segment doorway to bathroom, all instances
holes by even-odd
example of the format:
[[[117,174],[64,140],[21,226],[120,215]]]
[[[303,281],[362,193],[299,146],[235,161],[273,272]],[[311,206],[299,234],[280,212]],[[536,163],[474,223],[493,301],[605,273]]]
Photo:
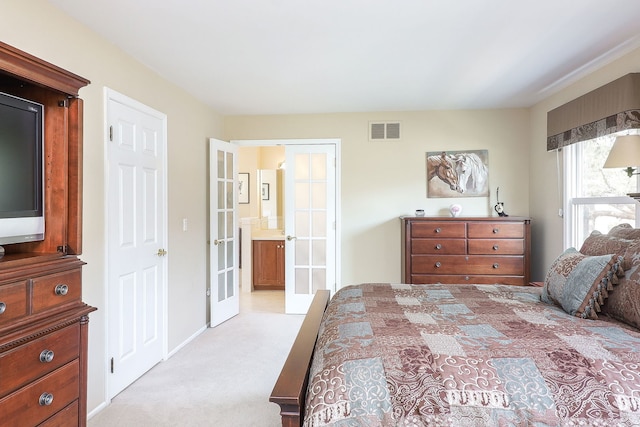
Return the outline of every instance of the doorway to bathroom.
[[[271,274],[270,280],[277,280],[277,270],[260,268],[260,259],[274,263],[283,262],[285,313],[306,313],[316,291],[320,289],[327,289],[334,293],[339,279],[339,199],[339,189],[340,139],[304,139],[299,140],[252,140],[230,141],[238,146],[240,184],[248,193],[239,195],[238,213],[240,218],[241,238],[240,272],[241,292],[253,292],[255,277],[263,273]],[[259,246],[270,252],[254,253],[254,248]]]

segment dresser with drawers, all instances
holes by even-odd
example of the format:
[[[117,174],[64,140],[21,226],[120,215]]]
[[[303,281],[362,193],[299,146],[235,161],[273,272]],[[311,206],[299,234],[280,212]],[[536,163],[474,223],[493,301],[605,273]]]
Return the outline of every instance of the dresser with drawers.
[[[0,260],[0,402],[1,426],[68,425],[84,425],[86,420],[86,361],[88,314],[95,309],[81,302],[81,268],[84,263],[74,256],[48,255],[33,256],[7,255]]]
[[[468,217],[464,218],[444,217],[402,217],[402,283],[491,284],[528,285],[530,277],[530,219],[522,217]]]
[[[87,415],[87,346],[89,314],[96,309],[82,302],[82,268],[84,264],[78,257],[82,252],[82,185],[83,103],[78,90],[88,84],[88,80],[8,45],[0,41],[0,92],[37,102],[43,107],[43,198],[43,210],[46,226],[43,240],[34,241],[11,240],[2,242],[6,254],[0,256],[0,426],[47,426],[85,426]]]

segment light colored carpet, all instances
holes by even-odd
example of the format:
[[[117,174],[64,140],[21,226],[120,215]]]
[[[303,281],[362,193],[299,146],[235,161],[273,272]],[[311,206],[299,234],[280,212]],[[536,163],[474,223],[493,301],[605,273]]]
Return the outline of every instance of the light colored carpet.
[[[273,291],[260,291],[241,295],[241,311],[239,315],[213,329],[208,329],[168,360],[159,364],[113,399],[109,406],[89,420],[88,427],[134,426],[138,427],[157,426],[275,427],[280,425],[279,407],[267,400],[302,322],[304,316],[283,314],[284,298],[283,292]]]

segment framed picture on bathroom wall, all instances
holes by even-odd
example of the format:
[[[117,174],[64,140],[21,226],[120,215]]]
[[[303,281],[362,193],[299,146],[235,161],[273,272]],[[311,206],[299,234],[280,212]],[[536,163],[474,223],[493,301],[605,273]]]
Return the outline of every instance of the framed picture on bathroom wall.
[[[269,184],[267,183],[262,183],[262,190],[261,197],[262,195],[262,200],[268,200],[270,199],[269,190]]]
[[[238,181],[239,179],[238,188],[238,202],[241,204],[249,204],[249,185],[250,173],[238,173]]]

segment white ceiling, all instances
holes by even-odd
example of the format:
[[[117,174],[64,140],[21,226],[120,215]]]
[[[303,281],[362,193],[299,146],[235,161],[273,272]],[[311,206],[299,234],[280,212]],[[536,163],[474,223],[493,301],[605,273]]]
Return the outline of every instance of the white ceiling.
[[[223,115],[432,110],[528,107],[597,68],[640,46],[640,0],[195,0],[48,0],[53,4],[83,23],[161,75],[208,104]]]

